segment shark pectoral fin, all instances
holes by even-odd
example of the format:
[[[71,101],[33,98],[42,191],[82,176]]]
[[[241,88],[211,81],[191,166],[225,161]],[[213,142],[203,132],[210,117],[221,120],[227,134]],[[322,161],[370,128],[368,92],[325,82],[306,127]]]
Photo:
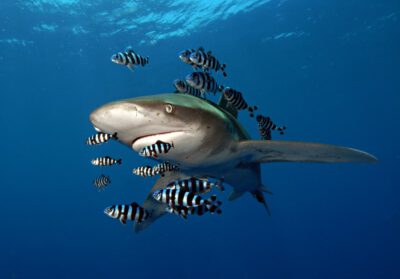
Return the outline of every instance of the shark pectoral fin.
[[[164,189],[169,182],[174,181],[179,179],[188,178],[188,176],[182,173],[177,171],[178,172],[169,172],[165,174],[165,177],[162,177],[157,180],[143,204],[143,208],[150,214],[144,221],[140,223],[136,223],[134,229],[136,233],[137,233],[146,229],[154,222],[159,218],[166,214],[166,210],[167,204],[157,202],[152,196],[153,192],[160,189]]]
[[[239,191],[238,191],[235,189],[234,189],[228,198],[229,201],[232,201],[242,196],[245,192]]]
[[[277,141],[243,141],[239,143],[239,151],[244,158],[251,162],[267,163],[270,162],[305,162],[328,163],[352,162],[357,163],[374,163],[378,161],[374,156],[362,151],[350,148],[332,145],[315,143],[301,142]]]

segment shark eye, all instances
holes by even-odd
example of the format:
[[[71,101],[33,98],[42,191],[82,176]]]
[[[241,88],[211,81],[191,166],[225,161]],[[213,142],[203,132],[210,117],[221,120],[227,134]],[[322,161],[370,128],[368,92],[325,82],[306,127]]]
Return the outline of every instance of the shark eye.
[[[168,113],[172,113],[174,109],[172,105],[170,104],[166,104],[165,109],[166,112]]]

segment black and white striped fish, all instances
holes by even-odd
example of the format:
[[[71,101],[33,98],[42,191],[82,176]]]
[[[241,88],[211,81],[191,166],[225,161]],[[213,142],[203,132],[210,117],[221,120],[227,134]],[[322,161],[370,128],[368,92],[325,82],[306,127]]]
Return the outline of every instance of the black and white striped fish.
[[[201,91],[189,85],[186,81],[180,80],[178,80],[178,79],[174,81],[174,85],[177,91],[177,92],[182,93],[189,94],[198,97],[203,97],[203,95]]]
[[[184,50],[179,53],[179,57],[181,61],[192,66],[196,70],[198,66],[191,61],[190,58],[191,54],[197,51],[194,49],[186,49],[188,50]]]
[[[186,76],[186,82],[191,86],[196,89],[200,90],[200,92],[204,94],[205,93],[209,92],[214,94],[215,95],[218,91],[221,92],[223,88],[223,86],[219,86],[215,79],[208,73],[204,72],[194,72]]]
[[[249,106],[245,100],[244,99],[242,93],[232,88],[228,87],[225,87],[222,92],[224,96],[224,97],[231,106],[237,110],[243,110],[247,109],[250,113],[250,117],[254,117],[254,110],[258,110],[257,106]]]
[[[190,192],[193,193],[201,194],[205,193],[210,192],[213,187],[215,187],[221,191],[225,190],[220,181],[213,183],[205,179],[199,179],[194,177],[190,177],[192,178],[177,180],[170,183],[165,187],[168,189],[173,189]]]
[[[153,198],[159,202],[167,204],[171,206],[175,206],[196,207],[205,204],[205,205],[210,204],[210,200],[205,200],[200,196],[190,192],[173,189],[169,189],[164,189],[158,190],[153,193]]]
[[[172,164],[169,162],[163,162],[165,163],[161,163],[153,167],[154,170],[162,176],[164,176],[164,173],[167,172],[175,171],[179,170],[179,166]]]
[[[122,159],[115,159],[108,156],[104,156],[106,157],[101,157],[93,159],[91,162],[93,165],[98,166],[110,166],[116,164],[120,164],[122,163]]]
[[[111,182],[111,181],[109,177],[110,176],[106,176],[102,174],[100,177],[96,178],[93,182],[93,186],[96,188],[100,191],[104,190]]]
[[[117,133],[112,134],[102,133],[104,132],[100,132],[96,134],[91,136],[86,140],[86,144],[89,145],[96,145],[107,142],[111,139],[115,139],[116,140],[118,139],[117,134]]]
[[[284,134],[284,130],[286,130],[286,128],[285,126],[279,127],[275,124],[274,124],[270,118],[271,117],[266,117],[261,115],[257,115],[256,120],[257,120],[260,132],[263,130],[267,129],[268,130],[274,130],[279,131],[282,136]]]
[[[216,72],[221,71],[224,77],[228,76],[227,75],[225,71],[226,65],[221,63],[212,55],[211,51],[205,52],[205,50],[204,49],[200,47],[197,51],[191,53],[189,58],[192,63],[202,68],[206,71],[210,70],[214,70]]]
[[[115,205],[108,207],[104,210],[104,213],[110,217],[115,219],[119,219],[122,224],[126,224],[126,220],[135,221],[138,223],[141,223],[147,219],[149,215],[147,211],[135,202],[134,202],[129,205]]]
[[[169,206],[165,210],[169,213],[178,215],[185,219],[187,219],[188,214],[189,215],[196,215],[201,216],[208,212],[212,214],[217,213],[218,215],[222,214],[222,210],[218,207],[220,207],[222,203],[218,201],[217,202],[206,205],[204,205],[196,207],[191,207],[175,206],[177,207]]]
[[[149,157],[158,158],[158,155],[161,154],[167,154],[170,150],[170,149],[174,147],[174,145],[173,143],[169,143],[158,140],[156,143],[149,146],[144,147],[139,153],[140,156],[145,157]]]
[[[151,177],[156,175],[160,172],[159,171],[157,168],[149,166],[143,166],[133,169],[133,174],[135,174],[139,176],[146,177]]]
[[[133,70],[134,66],[137,65],[144,66],[149,63],[149,57],[144,57],[136,53],[129,47],[124,51],[126,52],[120,52],[115,54],[111,57],[111,61],[114,63],[127,66],[130,70]]]
[[[270,140],[272,139],[271,130],[271,129],[260,127],[259,128],[259,132],[262,140]]]

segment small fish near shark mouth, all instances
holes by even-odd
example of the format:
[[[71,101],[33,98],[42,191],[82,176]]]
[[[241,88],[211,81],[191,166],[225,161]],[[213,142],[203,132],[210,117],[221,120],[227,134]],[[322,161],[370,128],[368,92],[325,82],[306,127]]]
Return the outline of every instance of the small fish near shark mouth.
[[[140,136],[136,138],[132,141],[131,146],[133,147],[138,141],[148,139],[155,137],[157,137],[156,138],[160,136],[169,135],[171,136],[176,135],[182,134],[186,131],[180,130],[179,131],[175,131],[163,132],[159,133],[151,134]]]

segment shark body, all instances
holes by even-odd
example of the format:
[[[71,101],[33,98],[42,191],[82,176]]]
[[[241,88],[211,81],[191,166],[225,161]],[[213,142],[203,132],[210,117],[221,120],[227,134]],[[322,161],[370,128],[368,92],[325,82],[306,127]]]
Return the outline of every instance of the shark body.
[[[117,133],[120,142],[137,152],[159,140],[166,142],[173,143],[175,147],[166,154],[160,154],[157,160],[162,161],[168,161],[179,166],[180,171],[168,173],[157,181],[151,192],[164,187],[172,180],[191,176],[221,179],[234,188],[228,200],[234,200],[248,191],[269,210],[263,194],[268,191],[263,185],[261,179],[260,164],[272,162],[311,162],[330,163],[347,162],[372,163],[377,161],[375,157],[365,152],[350,148],[314,143],[279,141],[258,141],[252,140],[246,131],[237,120],[235,116],[235,111],[231,112],[220,106],[203,99],[184,94],[161,94],[118,101],[102,106],[91,113],[90,119],[96,130],[111,134]],[[144,208],[150,212],[150,216],[145,222],[136,225],[136,231],[142,230],[165,213],[165,206],[152,200],[151,193],[144,204]]]

